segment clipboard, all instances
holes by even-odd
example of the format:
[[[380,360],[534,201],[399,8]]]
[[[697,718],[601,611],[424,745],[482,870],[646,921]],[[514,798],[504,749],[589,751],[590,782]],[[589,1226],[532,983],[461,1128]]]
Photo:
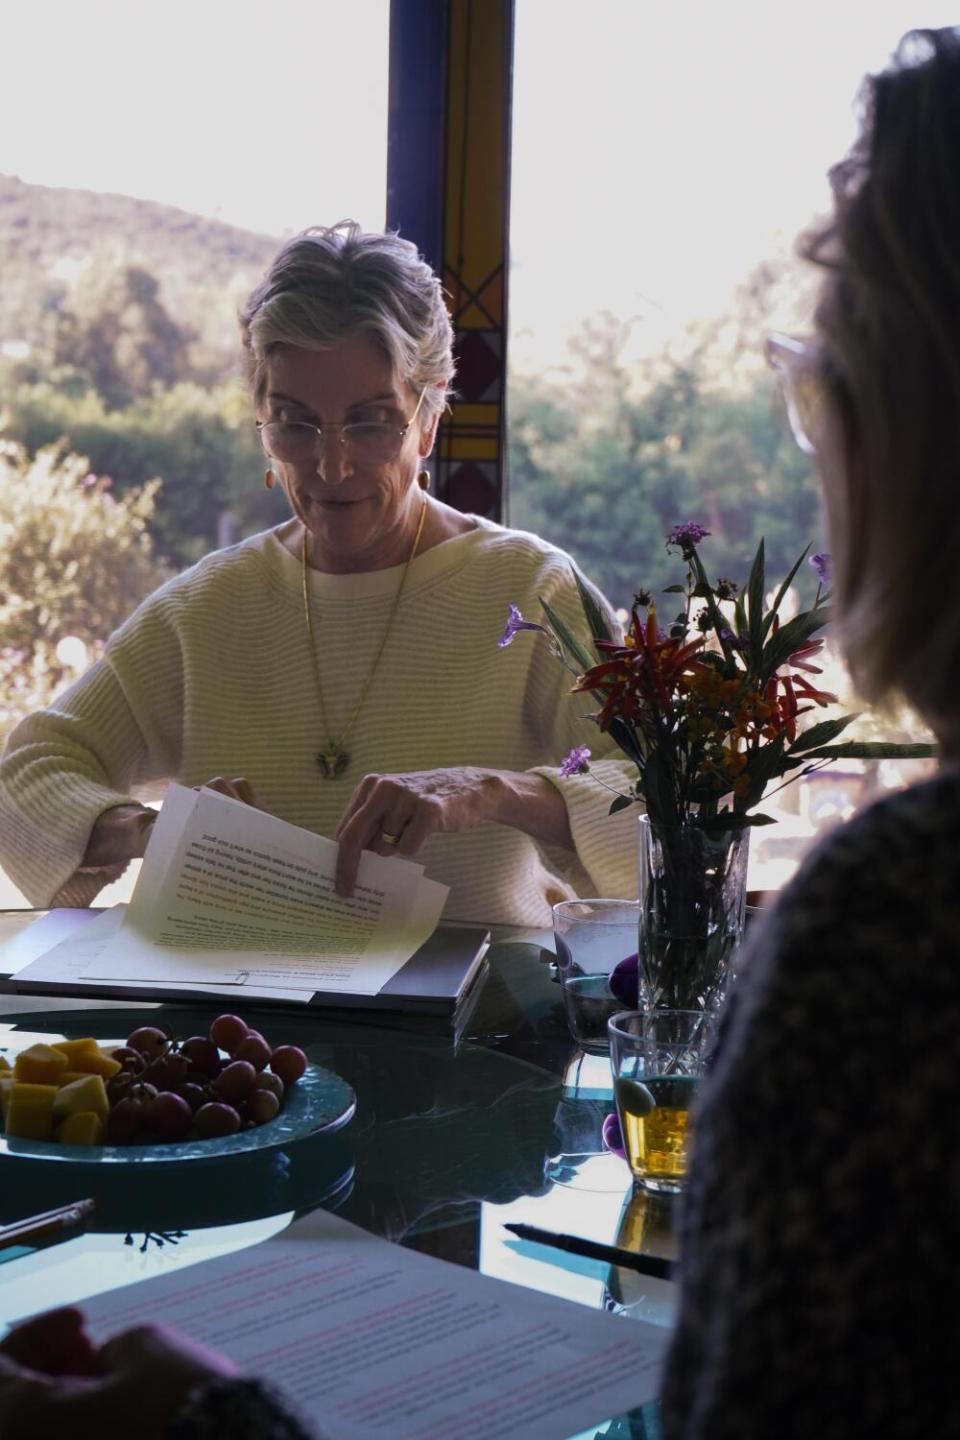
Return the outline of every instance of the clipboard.
[[[19,980],[18,971],[63,940],[80,933],[85,922],[102,911],[95,909],[61,909],[38,913],[38,918],[0,949],[0,994],[155,1002],[240,1001],[258,1008],[303,1010],[332,1009],[341,1019],[364,1014],[405,1015],[454,1020],[485,970],[485,960],[491,933],[482,926],[442,921],[430,937],[376,995],[316,991],[309,1000],[278,999],[243,990],[245,986],[155,985],[148,982]]]

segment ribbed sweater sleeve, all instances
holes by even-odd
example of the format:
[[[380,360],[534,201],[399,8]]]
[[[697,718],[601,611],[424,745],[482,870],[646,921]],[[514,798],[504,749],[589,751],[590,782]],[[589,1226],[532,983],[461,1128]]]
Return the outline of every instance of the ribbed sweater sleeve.
[[[75,873],[98,815],[115,806],[132,802],[131,787],[148,779],[177,774],[181,704],[180,649],[177,634],[164,615],[165,587],[143,604],[110,641],[105,656],[47,709],[27,718],[11,733],[0,785],[0,831],[4,867],[32,904],[90,904],[102,881]]]
[[[560,867],[579,894],[618,897],[637,894],[637,805],[609,815],[610,806],[618,794],[624,794],[636,771],[608,736],[585,718],[598,708],[590,694],[572,694],[573,677],[550,652],[542,637],[522,633],[513,643],[535,643],[541,652],[533,676],[531,701],[546,692],[550,680],[544,668],[553,666],[556,704],[541,708],[544,749],[556,759],[554,764],[531,767],[533,773],[544,776],[564,798],[576,854],[571,855],[549,850],[549,859]],[[575,587],[573,562],[564,555],[563,562],[551,568],[538,598],[546,601],[584,645],[589,639],[578,592]],[[561,776],[559,762],[575,744],[587,744],[591,752],[590,771],[587,775]],[[581,573],[580,579],[604,614],[612,635],[621,636],[619,621],[601,592]],[[531,619],[543,620],[542,614],[530,614]],[[572,715],[579,717],[575,728],[571,723]]]

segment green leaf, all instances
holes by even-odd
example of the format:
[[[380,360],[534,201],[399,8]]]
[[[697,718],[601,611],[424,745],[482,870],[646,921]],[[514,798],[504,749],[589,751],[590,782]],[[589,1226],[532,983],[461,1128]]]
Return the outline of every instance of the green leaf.
[[[785,767],[785,738],[781,736],[761,749],[749,752],[747,764],[741,774],[741,779],[745,776],[748,782],[747,793],[739,803],[745,811],[758,802],[771,778],[780,775]]]
[[[798,736],[789,748],[789,753],[802,753],[818,746],[826,745],[837,737],[854,719],[858,718],[856,714],[850,714],[839,718],[828,720],[815,724]]]
[[[669,767],[666,763],[662,751],[658,747],[649,753],[644,768],[642,780],[644,796],[651,819],[660,824],[675,825],[679,823],[676,799]]]
[[[728,628],[716,601],[713,589],[710,584],[703,565],[698,554],[694,551],[690,564],[696,579],[695,593],[704,597],[711,625],[720,643],[725,659],[730,662],[732,656],[729,641],[723,638],[724,633]]]
[[[619,795],[612,802],[608,811],[608,816],[622,811],[637,803],[635,800],[628,796]]]
[[[573,571],[581,603],[588,627],[594,641],[600,640],[611,641],[615,638],[610,629],[602,610],[577,569],[573,566]]]
[[[723,812],[699,827],[708,833],[721,834],[725,832],[739,830],[746,828],[776,824],[776,818],[758,814],[742,814],[730,812]]]
[[[642,774],[646,757],[629,724],[621,718],[617,717],[611,721],[607,732],[627,757],[636,764]]]
[[[681,584],[674,584],[664,588],[662,593],[667,594],[686,593],[685,587]]]
[[[922,759],[934,757],[937,753],[936,746],[925,743],[867,742],[848,741],[835,745],[825,746],[805,752],[803,758],[804,762],[817,758],[836,759],[861,759],[870,760],[893,759]]]
[[[780,586],[777,592],[771,609],[765,617],[763,629],[763,638],[766,639],[784,597],[802,562],[812,547],[809,543],[805,548]]]
[[[765,542],[761,537],[751,569],[746,590],[749,643],[752,663],[756,664],[761,654],[763,643],[763,611],[765,588]]]
[[[771,636],[764,647],[758,673],[764,681],[770,678],[789,657],[815,633],[829,622],[831,615],[829,608],[821,607],[797,615]]]
[[[540,603],[549,624],[559,642],[583,672],[590,669],[596,662],[568,628],[566,624],[546,601],[541,598]]]

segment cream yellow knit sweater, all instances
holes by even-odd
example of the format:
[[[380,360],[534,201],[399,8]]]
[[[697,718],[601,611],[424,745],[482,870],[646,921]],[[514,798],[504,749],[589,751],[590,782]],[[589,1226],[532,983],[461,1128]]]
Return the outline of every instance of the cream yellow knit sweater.
[[[478,520],[474,530],[436,546],[414,560],[388,642],[347,745],[352,763],[336,781],[322,778],[315,760],[323,735],[303,613],[299,561],[286,545],[295,521],[209,556],[150,596],[111,639],[104,658],[47,709],[23,721],[12,734],[0,770],[0,863],[33,904],[47,905],[76,871],[95,818],[145,781],[168,777],[193,786],[217,775],[248,777],[265,809],[314,832],[330,836],[355,785],[364,774],[469,765],[541,772],[561,791],[568,807],[577,856],[544,852],[522,832],[495,823],[433,838],[419,857],[430,876],[451,887],[446,917],[528,925],[548,925],[550,904],[573,893],[636,895],[636,811],[607,816],[612,795],[588,777],[560,778],[556,766],[573,744],[588,743],[596,756],[615,753],[586,716],[592,701],[569,693],[571,678],[538,635],[520,634],[508,648],[497,648],[511,601],[531,619],[541,619],[539,596],[548,600],[582,636],[584,630],[569,557],[533,536]],[[334,733],[339,733],[355,704],[380,640],[401,578],[400,567],[348,576],[309,572],[325,705]],[[602,761],[598,772],[621,789],[629,769],[614,759]],[[59,900],[89,904],[95,891],[76,882]]]

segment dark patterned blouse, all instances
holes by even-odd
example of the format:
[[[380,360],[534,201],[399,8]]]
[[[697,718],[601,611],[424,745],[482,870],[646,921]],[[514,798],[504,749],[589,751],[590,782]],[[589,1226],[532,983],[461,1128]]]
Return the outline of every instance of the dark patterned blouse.
[[[214,1381],[193,1390],[167,1429],[168,1440],[323,1440],[322,1436],[272,1387],[258,1380],[240,1378]]]
[[[936,779],[879,802],[821,843],[751,941],[721,1028],[718,1052],[696,1116],[692,1173],[684,1208],[681,1304],[663,1389],[664,1440],[826,1440],[960,1437],[960,774],[945,770]]]

